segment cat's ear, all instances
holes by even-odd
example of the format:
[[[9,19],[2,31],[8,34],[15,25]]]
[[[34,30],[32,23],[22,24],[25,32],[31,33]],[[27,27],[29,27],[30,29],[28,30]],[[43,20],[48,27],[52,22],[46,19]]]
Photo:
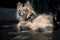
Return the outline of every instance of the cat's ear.
[[[19,15],[22,10],[23,6],[23,4],[19,2],[17,4],[16,16],[16,17],[19,21],[20,16]]]
[[[28,0],[27,2],[26,2],[24,7],[26,7],[30,9],[32,8],[32,6]]]
[[[23,8],[23,4],[19,2],[17,4],[17,10],[19,10]]]

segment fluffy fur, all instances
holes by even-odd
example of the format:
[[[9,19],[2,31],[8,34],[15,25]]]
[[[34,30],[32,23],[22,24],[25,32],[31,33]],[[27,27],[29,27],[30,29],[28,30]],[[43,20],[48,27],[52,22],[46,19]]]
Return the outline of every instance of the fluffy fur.
[[[34,17],[34,15],[37,16],[32,7],[29,1],[28,0],[25,4],[25,5],[19,2],[18,1],[17,10],[16,16],[17,14],[17,19],[21,21],[29,20],[29,17],[31,19],[33,14]],[[23,7],[23,5],[24,5],[24,6]]]
[[[26,24],[26,26],[30,27],[32,30],[36,30],[39,29],[43,31],[45,33],[52,33],[54,27],[53,22],[53,18],[55,17],[50,15],[44,14],[42,14],[38,16],[31,22]]]
[[[17,25],[17,29],[20,30],[20,27],[26,25],[28,23],[30,25],[32,19],[36,16],[37,16],[32,7],[29,1],[28,1],[24,4],[26,5],[19,3],[21,2],[18,2],[17,11],[17,15],[16,13],[17,17],[18,21],[19,19],[19,23]],[[24,5],[24,6],[23,7],[23,5]]]
[[[26,22],[24,26],[26,26],[30,28],[32,29],[30,30],[36,30],[40,29],[41,30],[45,33],[52,33],[54,25],[53,24],[53,16],[44,14],[37,16],[32,22],[28,21]],[[22,23],[21,21],[18,25],[18,27],[22,24],[25,22]]]
[[[17,25],[17,29],[20,30],[20,27],[22,27],[25,26],[31,28],[32,30],[36,30],[40,28],[41,30],[44,31],[45,33],[51,33],[53,31],[53,27],[55,26],[53,25],[53,18],[54,16],[48,15],[43,13],[44,14],[38,15],[33,21],[32,18],[34,18],[34,16],[32,16],[34,14],[36,16],[36,14],[33,9],[32,6],[30,5],[29,1],[26,2],[26,4],[24,6],[22,4],[18,2],[19,5],[18,5],[18,9],[17,9],[17,17],[20,21]],[[31,18],[32,22],[30,21]],[[31,16],[32,16],[32,17]]]

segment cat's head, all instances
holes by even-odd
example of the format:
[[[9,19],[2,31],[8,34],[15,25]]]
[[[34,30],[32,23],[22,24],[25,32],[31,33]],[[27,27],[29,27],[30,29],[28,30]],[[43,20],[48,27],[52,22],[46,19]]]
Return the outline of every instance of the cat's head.
[[[22,20],[27,20],[33,15],[37,16],[36,15],[36,14],[33,9],[32,6],[28,0],[25,4],[23,4],[19,2],[18,1],[17,10],[17,19]]]

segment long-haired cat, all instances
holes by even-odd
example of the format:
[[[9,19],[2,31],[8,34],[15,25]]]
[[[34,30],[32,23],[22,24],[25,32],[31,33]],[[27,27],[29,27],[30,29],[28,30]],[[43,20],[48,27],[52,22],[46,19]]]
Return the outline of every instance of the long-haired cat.
[[[18,18],[19,22],[17,25],[17,29],[20,30],[20,27],[28,23],[30,24],[32,19],[36,16],[37,16],[36,13],[35,13],[33,8],[29,1],[28,1],[24,4],[23,4],[19,2],[18,1],[17,10],[16,16],[17,14],[17,20]]]
[[[36,30],[40,28],[40,30],[44,31],[46,33],[51,33],[53,30],[54,25],[53,24],[53,20],[54,16],[45,14],[42,14],[38,16],[31,22],[33,23],[29,23],[32,25],[28,26],[33,30]],[[28,24],[27,23],[27,25],[28,25]]]
[[[32,15],[34,14],[36,16],[36,14],[33,9],[28,0],[24,6],[20,3],[18,2],[17,15],[17,17],[20,21],[17,26],[17,27],[19,31],[21,26],[26,26],[32,29],[32,30],[36,30],[40,28],[41,30],[47,33],[51,32],[49,33],[51,33],[53,29],[54,25],[53,24],[53,20],[54,16],[45,14],[41,14],[37,16],[36,18],[32,20],[32,22],[28,20],[30,20]]]

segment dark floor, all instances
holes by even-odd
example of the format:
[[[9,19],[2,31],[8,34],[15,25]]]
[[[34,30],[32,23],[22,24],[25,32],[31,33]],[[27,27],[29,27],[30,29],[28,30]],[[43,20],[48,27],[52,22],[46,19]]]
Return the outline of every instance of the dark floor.
[[[45,35],[44,35],[40,32],[36,32],[32,31],[24,32],[23,31],[18,33],[10,27],[2,27],[2,24],[0,27],[0,40],[50,40],[48,38],[50,37]],[[52,40],[60,40],[60,30],[57,30],[53,32],[53,35],[52,38],[53,36]],[[52,35],[48,34],[46,35],[50,35],[50,36]],[[5,23],[5,25],[6,25],[6,24]],[[9,25],[10,25],[10,24],[9,23]]]

